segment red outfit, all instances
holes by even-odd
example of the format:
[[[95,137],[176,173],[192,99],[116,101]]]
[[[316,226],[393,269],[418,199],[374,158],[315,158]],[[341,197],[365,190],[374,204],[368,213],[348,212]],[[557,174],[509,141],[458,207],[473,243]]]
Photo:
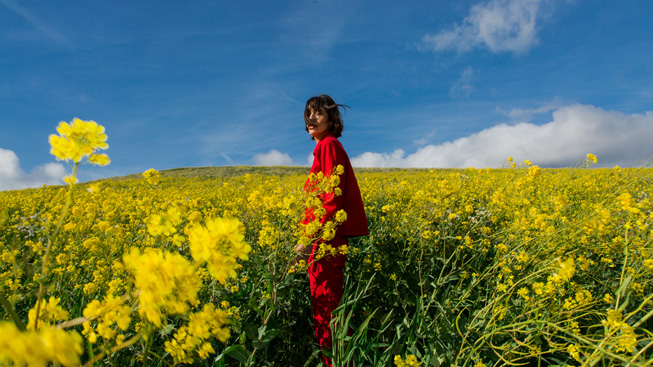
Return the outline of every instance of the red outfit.
[[[343,166],[344,172],[340,177],[339,187],[343,194],[335,197],[333,193],[321,195],[326,213],[324,217],[320,219],[321,224],[331,220],[337,211],[344,209],[347,214],[347,220],[336,228],[336,237],[329,242],[335,248],[347,244],[348,237],[369,235],[368,225],[360,192],[350,161],[342,145],[331,133],[327,132],[317,144],[313,152],[314,158],[310,173],[316,174],[322,171],[325,176],[329,176],[339,164]],[[331,314],[338,306],[343,294],[343,271],[347,255],[328,256],[313,262],[316,253],[321,241],[317,241],[313,246],[308,269],[310,281],[314,325],[316,330],[316,340],[323,350],[331,347],[332,341],[330,328]],[[309,211],[302,222],[307,223],[314,219],[313,213]],[[326,365],[331,366],[331,361],[323,356],[322,360]],[[308,180],[304,188],[309,189],[310,185]]]

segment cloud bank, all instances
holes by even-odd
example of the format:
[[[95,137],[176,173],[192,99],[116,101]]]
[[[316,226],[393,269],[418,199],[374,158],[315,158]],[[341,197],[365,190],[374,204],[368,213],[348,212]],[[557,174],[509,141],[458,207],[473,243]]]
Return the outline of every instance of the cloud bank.
[[[464,18],[461,24],[455,24],[452,29],[442,31],[434,35],[428,34],[423,37],[422,41],[425,48],[438,52],[451,50],[461,52],[466,52],[478,47],[485,47],[496,53],[504,51],[517,52],[524,52],[537,42],[536,33],[536,22],[538,13],[544,0],[493,0],[486,4],[478,4],[472,7],[468,16]]]
[[[263,153],[257,154],[252,157],[253,161],[256,166],[285,166],[292,165],[292,159],[288,154],[282,153],[276,150],[272,149],[267,153]]]
[[[502,123],[466,137],[438,145],[428,145],[420,148],[414,153],[406,155],[405,151],[398,149],[393,152],[367,152],[351,159],[353,165],[359,167],[401,167],[430,168],[501,167],[508,157],[512,157],[517,161],[529,160],[538,165],[545,167],[566,167],[573,166],[585,159],[587,153],[595,154],[599,161],[597,166],[610,167],[615,165],[626,166],[639,166],[653,155],[653,111],[642,114],[626,114],[616,111],[606,111],[590,105],[569,105],[557,109],[552,113],[553,121],[540,125],[524,122],[513,124]]]
[[[20,166],[19,159],[13,151],[0,148],[0,191],[9,190],[15,190],[33,187],[38,187],[44,185],[64,184],[62,180],[67,173],[65,168],[62,164],[56,163],[50,163],[34,168],[30,174],[25,173]]]

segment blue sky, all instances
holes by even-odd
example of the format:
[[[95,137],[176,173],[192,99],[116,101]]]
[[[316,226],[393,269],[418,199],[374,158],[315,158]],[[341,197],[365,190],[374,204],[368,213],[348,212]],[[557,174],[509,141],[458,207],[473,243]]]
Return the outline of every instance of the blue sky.
[[[314,145],[302,127],[305,100],[314,95],[329,94],[338,102],[352,106],[345,116],[345,130],[341,140],[355,166],[400,167],[500,167],[509,155],[545,167],[575,166],[588,153],[597,154],[600,166],[639,166],[653,155],[653,1],[571,0],[348,1],[332,0],[285,1],[217,0],[171,1],[98,1],[0,0],[0,190],[59,183],[69,168],[49,154],[48,138],[60,121],[93,120],[106,127],[111,165],[104,167],[82,166],[79,177],[84,180],[179,167],[237,165],[307,165]]]

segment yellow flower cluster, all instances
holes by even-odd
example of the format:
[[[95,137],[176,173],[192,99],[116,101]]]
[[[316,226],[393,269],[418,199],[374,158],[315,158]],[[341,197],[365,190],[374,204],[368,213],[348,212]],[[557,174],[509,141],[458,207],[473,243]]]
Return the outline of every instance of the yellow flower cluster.
[[[637,345],[637,339],[638,335],[635,333],[635,329],[624,320],[623,321],[622,311],[608,308],[606,317],[607,318],[601,321],[604,327],[605,336],[616,346],[616,352],[632,352]]]
[[[88,320],[83,323],[84,329],[82,333],[87,338],[90,343],[95,344],[99,335],[105,340],[111,340],[116,339],[116,344],[121,344],[125,338],[124,334],[119,334],[119,330],[127,331],[130,325],[132,319],[131,314],[131,308],[127,305],[125,305],[123,299],[109,295],[104,301],[95,300],[91,301],[86,307],[83,312],[84,317]]]
[[[394,358],[394,363],[396,367],[418,367],[422,365],[422,363],[418,361],[418,359],[413,355],[407,355],[405,361],[404,361],[400,355],[396,355]]]
[[[180,327],[175,334],[173,340],[165,342],[165,351],[170,353],[176,363],[181,363],[192,364],[194,360],[194,352],[201,360],[207,358],[209,354],[216,353],[208,339],[212,336],[224,343],[230,338],[230,331],[224,327],[228,322],[226,311],[217,308],[212,304],[205,304],[202,310],[190,315],[188,325]]]
[[[267,220],[263,220],[261,224],[262,228],[259,232],[259,244],[263,246],[278,247],[282,233],[279,229]]]
[[[569,257],[567,260],[563,261],[559,260],[559,264],[557,272],[548,279],[556,285],[570,281],[574,275],[576,270],[575,265],[575,261],[573,257]]]
[[[0,364],[5,365],[39,367],[44,367],[54,363],[67,366],[80,366],[80,356],[83,350],[81,336],[75,332],[69,333],[63,330],[49,327],[42,328],[37,331],[20,331],[13,323],[5,322],[0,322]]]
[[[42,299],[40,306],[37,304],[28,312],[28,323],[27,328],[33,330],[36,328],[49,327],[60,321],[67,320],[69,317],[69,312],[59,306],[60,299],[52,296],[49,299],[47,303]],[[38,323],[36,322],[37,308],[38,310]]]
[[[588,153],[586,156],[588,161],[593,164],[596,164],[597,162],[597,158],[594,154]]]
[[[251,246],[244,241],[243,228],[243,224],[237,219],[224,219],[220,217],[206,220],[204,225],[198,223],[189,228],[187,232],[192,256],[198,264],[206,264],[207,269],[213,278],[220,282],[225,285],[227,278],[236,277],[237,260],[247,260],[249,252],[251,251]]]
[[[53,134],[49,136],[49,140],[51,147],[51,153],[60,160],[72,161],[78,164],[84,157],[88,157],[90,162],[94,164],[103,166],[110,163],[109,157],[105,154],[100,154],[94,153],[100,149],[107,149],[108,145],[106,142],[107,138],[104,127],[98,124],[94,121],[85,121],[75,117],[70,124],[62,121],[57,128],[58,136]]]
[[[156,185],[161,177],[160,172],[152,168],[144,172],[143,173],[142,175],[150,185]]]
[[[528,170],[528,173],[531,180],[534,180],[538,178],[541,174],[542,169],[538,166],[537,165],[533,166],[530,166]]]
[[[569,298],[565,299],[563,307],[568,310],[572,310],[586,305],[593,301],[593,297],[590,291],[586,290],[587,289],[583,289],[577,292],[576,292],[574,296]]]
[[[197,274],[195,266],[188,260],[177,253],[164,252],[159,249],[146,249],[143,253],[137,248],[132,248],[130,252],[123,256],[124,267],[133,275],[135,287],[138,291],[138,298],[140,306],[138,310],[139,314],[157,327],[161,326],[164,312],[171,314],[181,314],[185,313],[198,302],[197,294],[201,284],[201,280]]]
[[[300,247],[310,246],[315,239],[319,239],[323,242],[328,242],[335,237],[337,226],[345,222],[347,218],[347,214],[344,210],[340,210],[331,218],[326,218],[326,211],[323,206],[327,196],[334,197],[342,195],[342,191],[338,186],[340,183],[340,177],[344,172],[344,166],[338,165],[331,174],[326,175],[322,172],[315,173],[311,173],[308,178],[304,194],[305,212],[313,217],[313,221],[300,223],[298,235],[298,243]]]
[[[181,214],[175,207],[170,207],[165,214],[152,214],[148,220],[147,224],[149,235],[156,236],[170,236],[177,232],[175,226],[179,225],[182,221]]]

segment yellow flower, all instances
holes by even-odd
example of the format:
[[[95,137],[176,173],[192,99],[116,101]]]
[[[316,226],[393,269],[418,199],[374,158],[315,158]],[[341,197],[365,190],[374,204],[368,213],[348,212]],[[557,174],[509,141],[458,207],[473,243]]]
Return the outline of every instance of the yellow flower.
[[[147,180],[149,184],[154,185],[158,180],[161,177],[159,172],[152,168],[144,172],[143,172],[142,176]]]
[[[60,298],[50,297],[47,303],[43,300],[41,300],[41,305],[39,308],[38,328],[52,325],[60,321],[67,320],[69,317],[69,312],[59,306]],[[27,328],[34,330],[36,323],[37,304],[28,312],[28,323]]]
[[[616,352],[626,352],[631,353],[637,344],[637,339],[638,335],[635,333],[635,329],[630,325],[623,321],[622,310],[607,309],[607,319],[601,321],[605,328],[605,336],[611,336],[616,339]]]
[[[183,326],[174,334],[174,339],[165,342],[165,350],[170,353],[176,363],[193,364],[195,353],[200,359],[204,359],[216,352],[208,341],[212,336],[224,343],[230,338],[230,331],[223,326],[228,324],[228,319],[227,312],[221,309],[217,309],[213,304],[209,303],[204,305],[202,310],[189,316],[189,322],[187,326]]]
[[[224,284],[227,278],[236,277],[236,267],[238,259],[244,260],[248,260],[248,255],[251,250],[251,246],[244,241],[243,228],[242,224],[238,219],[218,218],[206,220],[205,225],[197,224],[193,225],[188,231],[188,236],[190,244],[191,256],[200,264],[206,264],[209,272],[214,278]]]
[[[400,355],[396,355],[394,358],[394,362],[396,367],[417,367],[421,366],[422,362],[418,362],[417,358],[413,355],[409,355],[407,356],[405,362]]]
[[[527,302],[530,300],[528,288],[523,287],[518,290],[517,294],[520,296]]]
[[[110,164],[110,160],[107,154],[103,153],[101,154],[94,154],[90,155],[89,160],[89,162],[95,165],[101,166],[105,166],[109,164]]]
[[[582,360],[580,358],[580,354],[577,345],[573,344],[569,344],[567,348],[567,352],[577,361],[581,363],[582,363]]]
[[[634,349],[637,345],[637,335],[636,335],[633,327],[625,323],[621,323],[621,334],[618,339],[617,348],[617,352],[625,352],[632,353]]]
[[[73,185],[78,182],[78,178],[74,175],[70,174],[72,175],[68,175],[63,178],[63,181],[70,185]]]
[[[518,261],[524,263],[528,261],[529,259],[529,254],[524,251],[521,252],[515,257]]]
[[[49,139],[51,147],[51,153],[59,160],[69,160],[78,163],[85,157],[90,157],[91,163],[99,165],[106,165],[110,163],[110,159],[105,154],[95,155],[95,151],[108,148],[107,140],[107,136],[104,132],[105,130],[103,126],[98,124],[94,121],[86,121],[76,118],[69,124],[62,121],[57,128],[58,135],[50,134]]]
[[[643,264],[646,269],[650,271],[653,271],[653,259],[647,259],[645,260],[644,260]]]
[[[530,179],[533,180],[537,179],[541,174],[541,169],[539,166],[535,165],[536,166],[530,166],[528,172]]]
[[[417,358],[413,355],[408,355],[406,358],[406,359],[405,363],[407,367],[418,367],[423,363],[419,362],[418,362]]]
[[[150,217],[147,224],[148,232],[153,236],[160,236],[158,235],[170,236],[177,232],[175,226],[178,225],[182,222],[181,214],[176,208],[172,207],[167,210],[166,214],[155,214]]]
[[[51,363],[59,364],[67,367],[80,365],[80,356],[83,351],[81,336],[75,332],[68,333],[61,329],[56,329],[48,327],[35,331],[31,330],[21,331],[12,323],[6,322],[0,322],[0,361],[4,364],[18,366],[45,366]]]
[[[552,280],[557,283],[563,283],[567,282],[574,276],[575,272],[575,261],[573,257],[569,257],[566,261],[558,261],[559,265],[558,270],[552,277]]]
[[[167,311],[171,314],[179,314],[187,312],[191,305],[195,305],[197,301],[197,294],[201,285],[201,281],[193,264],[178,253],[163,252],[159,249],[148,249],[142,254],[138,248],[132,248],[130,252],[123,256],[124,266],[133,274],[135,288],[139,289],[138,298],[140,303],[139,314],[159,328],[162,324],[163,312]]]
[[[343,210],[339,210],[336,214],[336,215],[335,219],[337,223],[344,223],[347,219],[347,213]]]
[[[537,283],[533,283],[532,287],[535,294],[540,295],[544,294],[544,284],[540,282],[535,282]]]
[[[596,164],[597,162],[597,157],[593,154],[587,154],[587,157],[588,161],[592,163],[592,164]]]
[[[124,331],[128,329],[131,322],[131,308],[123,303],[121,298],[110,295],[101,302],[97,300],[93,300],[86,307],[83,312],[84,317],[89,320],[83,323],[84,329],[82,334],[86,336],[91,343],[96,343],[98,335],[106,340],[110,340],[119,337],[124,338],[124,335],[119,334],[115,326]]]
[[[593,298],[592,294],[587,290],[586,289],[582,289],[575,294],[575,300],[578,305],[581,306],[585,305],[591,302],[592,302]]]

